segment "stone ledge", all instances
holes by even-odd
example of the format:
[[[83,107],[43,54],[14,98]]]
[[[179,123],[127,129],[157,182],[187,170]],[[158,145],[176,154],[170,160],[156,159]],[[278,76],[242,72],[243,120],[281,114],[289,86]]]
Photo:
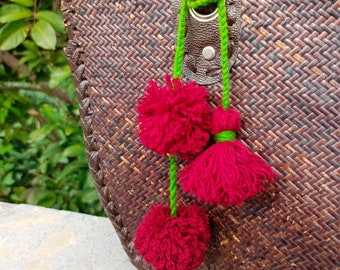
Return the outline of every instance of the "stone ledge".
[[[74,270],[78,269],[87,270],[136,270],[121,247],[120,241],[108,218],[98,217],[71,212],[63,211],[28,205],[17,205],[4,203],[0,203],[0,268],[10,270]]]

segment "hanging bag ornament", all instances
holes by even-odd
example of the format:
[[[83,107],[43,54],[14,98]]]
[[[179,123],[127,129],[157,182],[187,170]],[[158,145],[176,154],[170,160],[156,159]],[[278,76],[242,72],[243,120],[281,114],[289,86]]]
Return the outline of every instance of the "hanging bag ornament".
[[[199,153],[208,144],[211,119],[211,110],[206,99],[208,92],[203,86],[197,86],[195,82],[181,82],[183,53],[184,53],[184,33],[187,10],[186,1],[181,1],[180,20],[178,27],[178,38],[174,63],[173,80],[169,76],[165,76],[166,86],[159,87],[154,81],[150,81],[145,94],[139,101],[137,108],[139,115],[138,119],[140,132],[139,137],[142,143],[151,150],[161,155],[168,154],[170,162],[169,176],[170,180],[170,206],[154,205],[138,226],[134,243],[136,249],[141,256],[157,270],[191,270],[197,268],[204,260],[204,256],[210,236],[209,220],[204,208],[197,206],[180,206],[177,210],[177,176],[175,154],[185,159]]]
[[[211,133],[214,135],[215,143],[189,164],[179,175],[179,181],[182,185],[184,191],[196,195],[198,199],[202,200],[209,204],[226,206],[242,204],[246,199],[254,197],[258,193],[265,190],[265,185],[272,183],[277,179],[277,175],[273,171],[271,167],[267,165],[263,159],[248,150],[245,145],[236,139],[236,133],[239,129],[241,124],[239,113],[235,109],[229,108],[229,88],[228,47],[228,41],[229,41],[226,10],[224,0],[217,0],[221,55],[223,93],[222,98],[222,105],[217,108],[213,111],[211,127]],[[213,2],[208,0],[188,1],[188,6],[194,8]]]

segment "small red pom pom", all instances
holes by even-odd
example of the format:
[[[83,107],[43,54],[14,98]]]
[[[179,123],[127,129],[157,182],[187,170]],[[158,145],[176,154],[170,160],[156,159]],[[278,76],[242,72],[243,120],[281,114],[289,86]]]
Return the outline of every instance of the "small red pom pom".
[[[227,110],[226,110],[222,108],[224,107],[220,106],[214,110],[212,114],[211,133],[214,135],[219,133],[223,131],[233,131],[235,132],[239,130],[241,125],[241,122],[239,114],[236,110],[231,108]]]
[[[195,82],[181,83],[179,79],[172,79],[168,76],[165,77],[167,86],[159,87],[154,81],[150,81],[144,97],[139,100],[139,104],[136,109],[140,115],[136,120],[140,123],[139,130],[140,128],[139,137],[142,143],[151,150],[161,155],[167,154],[178,155],[185,159],[202,151],[209,141],[209,133],[211,117],[211,110],[206,99],[208,92],[204,87],[197,86]]]
[[[188,165],[179,175],[179,181],[182,185],[184,191],[195,195],[201,200],[213,205],[217,204],[225,206],[242,204],[244,200],[254,197],[257,193],[265,190],[265,183],[269,184],[275,181],[277,177],[270,166],[268,166],[262,158],[248,150],[244,144],[236,140],[230,140],[216,143],[207,149]],[[220,107],[214,110],[212,118],[212,133],[215,134],[226,131],[236,131],[240,125],[240,119],[236,110],[231,109],[225,110]]]
[[[156,270],[191,270],[197,268],[204,260],[204,254],[207,248],[207,243],[210,238],[210,234],[208,217],[203,208],[198,206],[183,206],[178,208],[178,217],[170,216],[170,208],[158,205],[154,205],[141,223],[140,223],[136,232],[135,247],[139,254],[144,257],[145,261],[153,265]]]

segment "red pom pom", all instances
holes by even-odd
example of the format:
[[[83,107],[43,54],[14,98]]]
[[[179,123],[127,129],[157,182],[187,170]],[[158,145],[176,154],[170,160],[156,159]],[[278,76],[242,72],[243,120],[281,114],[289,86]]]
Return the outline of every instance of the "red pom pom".
[[[178,217],[170,216],[170,208],[156,205],[150,211],[139,225],[136,234],[135,242],[135,247],[139,254],[144,257],[145,261],[153,265],[156,270],[189,270],[197,268],[204,260],[204,254],[207,248],[207,243],[210,238],[209,224],[208,217],[203,208],[198,206],[183,206],[178,208]]]
[[[211,204],[217,204],[225,206],[234,205],[240,205],[245,200],[253,197],[259,192],[265,190],[265,183],[269,184],[276,180],[277,176],[270,167],[265,162],[265,161],[255,154],[251,152],[239,141],[235,140],[219,142],[213,145],[201,154],[185,168],[179,175],[179,181],[182,185],[184,191],[196,195],[199,199]],[[235,132],[239,126],[239,117],[237,112],[231,109],[222,111],[219,107],[213,113],[212,132],[216,134],[222,131],[227,127]],[[231,121],[228,121],[227,117],[231,116]],[[222,119],[221,123],[218,119]]]
[[[239,130],[241,126],[241,120],[239,114],[236,110],[231,108],[227,110],[226,110],[222,108],[224,107],[220,106],[214,110],[212,115],[211,132],[214,135],[219,133],[223,131],[233,131],[235,132]]]
[[[153,80],[149,82],[150,86],[146,90],[145,96],[139,100],[139,104],[136,108],[140,115],[137,120],[140,124],[139,128],[140,130],[139,137],[142,143],[151,150],[161,155],[167,154],[178,155],[186,159],[193,155],[198,154],[207,144],[209,140],[209,133],[211,117],[211,110],[206,99],[208,92],[204,87],[197,86],[195,82],[185,83],[181,83],[179,79],[172,79],[167,75],[166,80],[167,85],[159,88]]]

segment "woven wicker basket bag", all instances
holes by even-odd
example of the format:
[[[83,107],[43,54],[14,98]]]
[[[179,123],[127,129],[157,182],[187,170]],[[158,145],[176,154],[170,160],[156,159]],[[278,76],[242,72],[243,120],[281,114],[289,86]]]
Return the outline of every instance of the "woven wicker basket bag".
[[[231,104],[242,114],[243,124],[238,136],[252,151],[259,155],[279,173],[279,180],[266,191],[236,207],[207,206],[179,189],[178,205],[198,204],[203,206],[209,215],[211,236],[204,262],[199,269],[223,270],[228,269],[336,269],[340,266],[339,249],[339,106],[339,92],[340,1],[321,0],[242,0],[230,0],[226,3],[228,11],[233,11],[235,28],[232,38],[231,69]],[[133,242],[138,224],[153,204],[168,204],[168,159],[149,151],[139,142],[136,106],[143,94],[148,80],[153,78],[162,83],[164,74],[171,74],[174,51],[178,0],[126,0],[122,1],[94,0],[63,0],[62,8],[69,38],[66,52],[75,80],[89,165],[102,203],[132,263],[139,269],[152,269],[135,251]],[[215,78],[208,81],[209,101],[213,107],[221,101],[220,80]],[[183,77],[191,77],[189,60]],[[195,34],[189,26],[188,33]],[[181,168],[187,165],[182,161]]]

